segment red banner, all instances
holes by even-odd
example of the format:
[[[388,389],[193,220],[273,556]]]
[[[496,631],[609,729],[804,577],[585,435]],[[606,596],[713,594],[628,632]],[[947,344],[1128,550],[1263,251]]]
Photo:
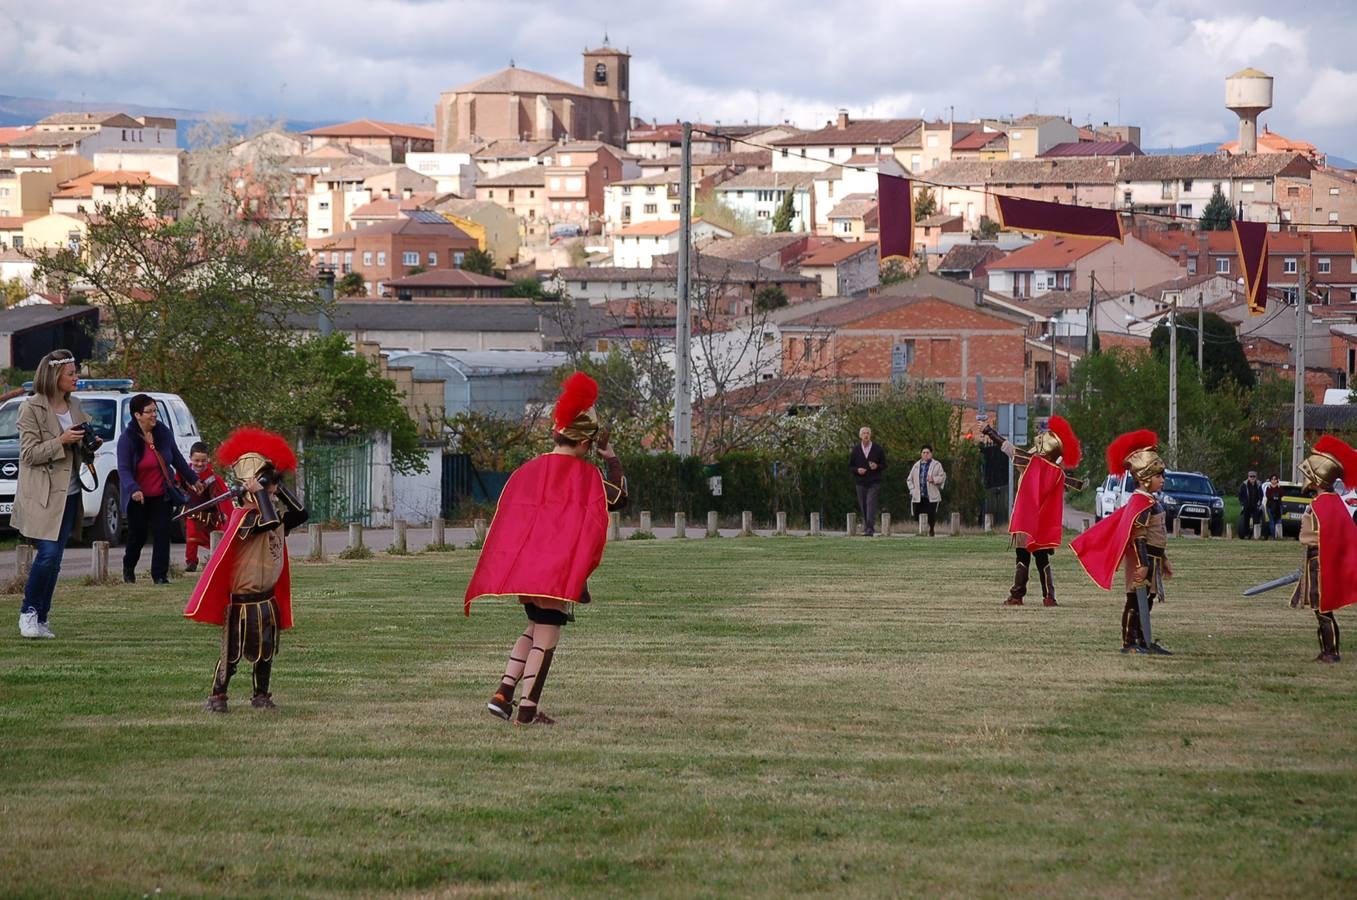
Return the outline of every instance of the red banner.
[[[1114,210],[1074,206],[1051,202],[996,195],[995,199],[1000,225],[1007,229],[1080,237],[1098,238],[1123,242],[1124,236],[1120,215]]]
[[[912,257],[914,249],[912,235],[914,220],[912,187],[909,179],[878,173],[879,249],[880,259],[884,261],[891,256]]]
[[[1241,270],[1244,276],[1247,303],[1251,315],[1263,315],[1266,310],[1268,279],[1267,269],[1268,253],[1268,226],[1264,223],[1236,221],[1232,225]]]

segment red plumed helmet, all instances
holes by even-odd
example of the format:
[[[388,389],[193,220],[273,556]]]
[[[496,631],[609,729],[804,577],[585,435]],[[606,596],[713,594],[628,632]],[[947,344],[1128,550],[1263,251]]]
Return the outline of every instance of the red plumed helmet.
[[[1156,447],[1159,441],[1156,433],[1148,428],[1126,433],[1114,440],[1106,450],[1106,460],[1109,474],[1117,474],[1123,472],[1127,467],[1126,458],[1138,450]]]
[[[1343,479],[1348,486],[1357,486],[1357,451],[1352,447],[1342,440],[1332,435],[1323,435],[1316,443],[1313,448],[1314,452],[1328,455],[1336,459],[1343,471]]]
[[[218,459],[225,467],[231,467],[241,457],[249,453],[259,454],[271,462],[277,471],[282,472],[296,470],[297,458],[285,438],[278,434],[258,427],[246,426],[234,430],[220,445],[217,452]]]
[[[557,432],[570,427],[579,415],[594,406],[599,393],[598,384],[593,378],[582,372],[575,372],[564,381],[561,393],[556,402],[553,417]]]
[[[1060,440],[1063,465],[1069,468],[1077,467],[1081,459],[1081,445],[1071,426],[1062,416],[1053,415],[1048,418],[1048,430]]]

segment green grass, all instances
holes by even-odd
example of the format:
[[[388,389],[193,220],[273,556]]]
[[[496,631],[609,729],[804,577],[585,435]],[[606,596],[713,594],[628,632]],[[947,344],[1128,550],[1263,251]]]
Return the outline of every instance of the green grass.
[[[9,619],[0,664],[0,894],[301,896],[402,894],[677,895],[1139,895],[1352,896],[1357,890],[1357,647],[1341,666],[1317,666],[1313,615],[1287,609],[1281,592],[1243,601],[1241,587],[1294,569],[1298,545],[1174,541],[1172,597],[1154,612],[1155,636],[1178,655],[1157,659],[1118,655],[1120,599],[1094,589],[1065,550],[1056,556],[1062,608],[1001,608],[1013,562],[1002,537],[877,540],[644,541],[613,544],[591,586],[595,600],[564,633],[542,704],[561,724],[553,729],[512,728],[483,710],[524,618],[516,603],[482,603],[464,620],[460,598],[476,553],[294,565],[298,628],[285,634],[272,685],[281,713],[250,710],[248,671],[237,674],[229,716],[202,713],[220,631],[179,618],[187,587],[61,585],[52,616],[57,642],[20,642]]]

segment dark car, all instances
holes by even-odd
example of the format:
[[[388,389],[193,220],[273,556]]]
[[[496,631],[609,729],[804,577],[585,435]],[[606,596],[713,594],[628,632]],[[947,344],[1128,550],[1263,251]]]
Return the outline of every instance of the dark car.
[[[1301,485],[1290,482],[1282,482],[1283,492],[1281,500],[1281,522],[1283,535],[1287,537],[1297,537],[1300,531],[1302,518],[1304,513],[1314,499],[1316,491],[1303,489]]]
[[[1178,528],[1190,528],[1202,535],[1207,527],[1211,536],[1222,537],[1224,530],[1224,501],[1210,479],[1203,473],[1168,470],[1164,474],[1164,485],[1158,496],[1165,508],[1166,524],[1170,525],[1177,519]]]

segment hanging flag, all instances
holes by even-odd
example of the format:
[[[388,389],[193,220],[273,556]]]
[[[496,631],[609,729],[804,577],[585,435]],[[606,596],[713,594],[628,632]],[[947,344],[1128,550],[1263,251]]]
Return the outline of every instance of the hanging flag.
[[[997,211],[1001,226],[1007,229],[1079,237],[1098,238],[1123,242],[1124,234],[1120,216],[1115,210],[1084,207],[999,195],[995,195]]]
[[[913,257],[913,241],[912,236],[914,219],[912,186],[909,179],[878,173],[879,254],[882,261],[893,256]]]
[[[1235,220],[1232,224],[1237,252],[1245,282],[1246,298],[1251,315],[1263,315],[1266,309],[1268,282],[1267,270],[1268,250],[1268,227],[1266,223],[1242,222]]]
[[[1357,261],[1357,225],[1353,225],[1348,227],[1353,240],[1354,258]]]

